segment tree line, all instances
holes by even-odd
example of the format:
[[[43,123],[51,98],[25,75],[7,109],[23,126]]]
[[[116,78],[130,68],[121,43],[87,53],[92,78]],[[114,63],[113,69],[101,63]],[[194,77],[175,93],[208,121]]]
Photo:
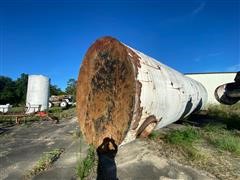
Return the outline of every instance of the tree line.
[[[15,79],[17,80],[13,80],[9,77],[5,76],[0,76],[0,104],[6,104],[8,103],[12,105],[24,105],[26,101],[27,88],[28,78],[28,74],[22,73],[19,78]],[[63,91],[56,85],[54,85],[50,83],[50,95],[60,95],[67,94],[72,95],[75,100],[76,88],[76,80],[72,78],[68,80],[66,89]]]

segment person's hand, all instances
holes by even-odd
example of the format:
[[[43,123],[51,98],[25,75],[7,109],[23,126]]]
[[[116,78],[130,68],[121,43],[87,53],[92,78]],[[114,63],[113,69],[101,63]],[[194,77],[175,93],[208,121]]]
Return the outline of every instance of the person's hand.
[[[105,153],[106,153],[110,150],[109,147],[110,138],[107,137],[106,139],[105,137],[101,145],[97,148],[97,152],[102,154]]]

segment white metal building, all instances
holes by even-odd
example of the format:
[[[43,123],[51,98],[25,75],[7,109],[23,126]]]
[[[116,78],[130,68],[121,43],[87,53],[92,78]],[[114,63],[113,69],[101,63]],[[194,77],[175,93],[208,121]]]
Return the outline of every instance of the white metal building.
[[[210,104],[219,104],[219,103],[215,98],[214,93],[216,88],[221,85],[227,83],[234,82],[234,79],[236,75],[236,72],[218,72],[214,73],[199,73],[185,74],[186,76],[191,78],[197,81],[198,81],[203,84],[206,89],[208,93],[208,99],[207,103]]]

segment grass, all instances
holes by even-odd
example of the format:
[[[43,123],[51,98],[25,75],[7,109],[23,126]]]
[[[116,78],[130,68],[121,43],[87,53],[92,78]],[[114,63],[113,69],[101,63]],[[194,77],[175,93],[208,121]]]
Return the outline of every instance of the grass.
[[[204,156],[194,147],[194,143],[197,143],[201,138],[199,130],[190,126],[188,126],[182,129],[172,130],[166,134],[162,134],[158,131],[153,131],[149,136],[150,139],[153,140],[157,140],[161,138],[167,143],[172,145],[172,147],[178,149],[182,151],[185,156],[186,157],[190,160],[194,161],[195,160],[199,160],[200,158],[204,158]]]
[[[215,119],[220,122],[226,125],[228,129],[236,129],[240,130],[240,103],[235,104],[230,106],[224,105],[209,105],[208,108],[208,113],[207,115],[211,118]]]
[[[211,142],[218,148],[223,150],[228,151],[232,153],[234,153],[238,155],[240,155],[240,138],[231,136],[232,135],[225,135],[224,137],[220,138],[213,138],[209,141]]]
[[[153,140],[158,140],[158,139],[163,137],[163,139],[166,143],[171,144],[172,144],[174,148],[180,148],[184,153],[187,158],[191,160],[199,160],[200,158],[204,158],[204,155],[199,151],[195,145],[195,144],[200,143],[203,141],[207,142],[207,143],[212,145],[219,151],[224,151],[229,152],[235,155],[240,155],[240,137],[236,130],[227,129],[227,125],[221,122],[219,123],[210,123],[205,126],[202,128],[195,128],[192,126],[188,126],[182,129],[172,130],[165,135],[162,134],[158,131],[154,131],[150,134],[149,138]]]
[[[177,146],[183,150],[185,156],[189,159],[193,161],[196,160],[198,160],[205,157],[195,148],[193,144],[199,141],[201,137],[199,131],[195,128],[189,126],[185,128],[178,130],[174,130],[169,133],[165,136],[165,141],[176,146]]]
[[[68,109],[63,109],[59,107],[54,107],[49,110],[49,115],[55,117],[57,117],[59,119],[67,118],[71,118],[75,116],[76,116],[76,109],[75,107],[71,107]],[[5,116],[0,114],[0,123],[15,123],[15,121],[16,117],[12,116]],[[29,116],[25,117],[21,117],[21,122],[39,121],[41,119],[37,116]],[[24,107],[15,107],[11,109],[8,114],[24,114]]]
[[[161,133],[158,131],[152,131],[152,132],[148,137],[152,140],[156,140],[160,138],[161,137]]]
[[[52,151],[44,153],[44,155],[38,160],[36,164],[27,176],[30,178],[31,177],[38,174],[43,171],[49,168],[54,162],[55,161],[58,159],[63,151],[63,149],[53,149]]]
[[[64,110],[60,107],[52,107],[49,109],[49,113],[60,113]]]
[[[16,118],[14,117],[8,116],[4,116],[4,114],[0,112],[0,123],[6,123],[4,122],[9,123],[14,123]],[[24,114],[25,110],[26,109],[22,106],[23,107],[16,107],[10,108],[10,111],[9,109],[8,114]],[[25,119],[27,119],[26,117]]]
[[[181,163],[190,165],[206,171],[221,179],[239,179],[239,169],[240,147],[240,103],[231,106],[219,105],[210,105],[206,111],[191,116],[186,120],[181,121],[188,125],[180,129],[175,129],[169,128],[162,132],[161,130],[152,133],[149,137],[152,140],[157,141],[152,143],[157,146],[159,144],[158,148],[162,155],[175,160]]]
[[[232,130],[227,130],[226,125],[225,125],[221,123],[217,123],[213,124],[209,124],[205,126],[205,127],[201,129],[197,129],[189,126],[183,129],[179,130],[174,130],[165,135],[164,141],[168,143],[179,146],[183,149],[187,157],[193,160],[200,158],[201,156],[200,152],[198,151],[194,145],[196,143],[201,142],[199,141],[204,140],[208,143],[212,145],[217,149],[220,151],[226,151],[232,153],[236,155],[240,155],[240,136],[236,134],[236,132]],[[153,139],[156,139],[159,135],[155,134],[153,134]]]
[[[24,106],[20,106],[18,107],[14,107],[10,108],[10,111],[9,112],[14,114],[23,113],[26,111],[25,107]]]
[[[240,136],[236,135],[236,132],[232,130],[228,130],[225,128],[227,127],[222,124],[210,124],[203,128],[204,135],[205,137],[208,141],[210,143],[220,150],[222,150],[230,152],[237,155],[240,155]]]
[[[237,155],[240,155],[240,139],[239,135],[236,135],[236,131],[233,130],[240,130],[240,103],[231,106],[221,105],[210,105],[208,108],[208,116],[212,117],[218,121],[217,123],[211,123],[204,127],[205,137],[208,139],[209,143],[210,143],[220,150],[222,150],[230,152]]]
[[[94,166],[95,162],[95,150],[93,146],[90,146],[88,150],[86,158],[82,159],[84,160],[79,160],[79,161],[76,168],[76,173],[79,179],[80,178],[81,180],[87,177],[91,172]]]
[[[13,124],[15,124],[16,117],[12,116],[8,116],[0,115],[0,123]],[[40,120],[40,117],[36,116],[32,117],[34,116],[25,116],[27,117],[23,117],[19,118],[21,119],[21,122],[25,122],[38,121]]]
[[[53,115],[54,116],[55,116],[60,119],[65,118],[71,118],[75,116],[76,116],[76,109],[75,107],[71,107],[67,109],[63,109],[60,107],[53,107],[49,110],[49,114]]]
[[[166,139],[169,143],[173,144],[182,145],[180,144],[188,145],[192,145],[193,142],[195,142],[200,139],[200,136],[198,130],[196,130],[196,129],[189,126],[190,127],[185,128],[181,130],[175,130],[166,135]]]

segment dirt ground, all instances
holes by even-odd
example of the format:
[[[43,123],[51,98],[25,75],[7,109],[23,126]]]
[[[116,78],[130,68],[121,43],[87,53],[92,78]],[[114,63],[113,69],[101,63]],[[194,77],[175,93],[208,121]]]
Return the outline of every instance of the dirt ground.
[[[33,167],[44,153],[56,148],[61,148],[65,150],[50,168],[34,176],[30,179],[77,179],[76,174],[76,168],[78,160],[86,155],[88,147],[81,138],[77,135],[79,132],[79,126],[76,118],[61,120],[59,124],[56,124],[50,121],[35,122],[7,127],[1,127],[0,136],[0,179],[23,179],[25,176]],[[235,179],[239,178],[240,176],[219,176],[213,171],[188,161],[183,158],[181,154],[176,151],[169,146],[160,141],[155,141],[147,139],[139,139],[120,147],[116,156],[117,176],[121,179],[130,179],[128,180],[141,179],[145,180],[154,179],[158,180],[169,179],[200,179],[224,179],[224,177],[236,177]],[[218,164],[223,162],[225,163],[221,166],[227,170],[233,171],[235,169],[230,169],[231,164],[226,164],[226,162],[219,160]],[[239,164],[240,161],[236,159],[236,167],[240,167]],[[182,125],[174,124],[172,128],[177,128]],[[96,178],[96,174],[91,176]]]
[[[181,164],[176,161],[172,159],[167,158],[159,153],[156,149],[152,148],[151,144],[145,140],[135,140],[135,141],[126,145],[119,149],[119,152],[116,158],[119,179],[129,179],[127,180],[140,179],[164,180],[171,179],[181,179],[187,180],[191,179],[198,180],[215,179],[215,177],[208,172],[193,168],[190,166]]]

